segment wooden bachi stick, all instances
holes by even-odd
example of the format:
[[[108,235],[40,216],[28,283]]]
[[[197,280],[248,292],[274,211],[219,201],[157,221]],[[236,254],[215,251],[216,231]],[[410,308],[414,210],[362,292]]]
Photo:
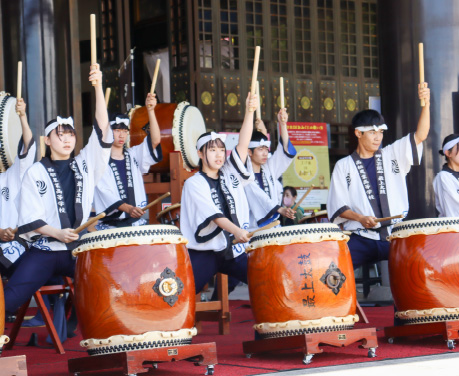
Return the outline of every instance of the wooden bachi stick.
[[[90,28],[91,48],[91,66],[95,64],[97,64],[97,52],[96,31],[96,15],[91,13],[90,18]],[[91,81],[93,86],[97,85],[97,80]]]
[[[144,207],[140,209],[144,211],[146,211],[147,210],[158,203],[159,202],[168,197],[171,195],[170,192],[168,192],[164,194],[151,202],[147,205]]]
[[[421,88],[425,81],[424,68],[424,54],[423,43],[419,43],[419,68],[420,80]],[[423,108],[425,105],[425,100],[423,99],[420,100],[420,104]]]
[[[403,218],[403,214],[399,214],[401,215],[398,215],[390,217],[378,218],[377,218],[373,220],[377,223],[386,221],[399,218]]]
[[[307,197],[314,187],[314,185],[311,185],[310,187],[301,198],[297,203],[292,210],[296,212],[296,211],[304,199]]]
[[[104,218],[106,216],[105,212],[103,212],[98,215],[92,218],[91,218],[86,222],[74,230],[74,233],[77,234],[79,233],[91,225],[96,222],[100,219]]]
[[[284,81],[283,77],[280,77],[280,98],[281,106],[280,104],[281,109],[285,107],[284,89]]]
[[[256,89],[257,78],[259,62],[260,50],[260,46],[256,46],[255,51],[254,62],[252,75],[251,88],[251,96],[255,95]],[[250,111],[252,111],[252,112],[256,110],[256,108],[251,108]]]
[[[161,60],[159,58],[156,62],[156,64],[152,81],[150,92],[152,94],[154,94],[156,86],[158,74],[159,72],[160,64]]]
[[[253,231],[248,233],[248,237],[250,238],[254,236],[254,234],[260,231],[269,229],[276,226],[280,224],[280,220],[276,220],[264,226]],[[233,244],[238,244],[239,242],[235,239],[234,241],[233,239]]]

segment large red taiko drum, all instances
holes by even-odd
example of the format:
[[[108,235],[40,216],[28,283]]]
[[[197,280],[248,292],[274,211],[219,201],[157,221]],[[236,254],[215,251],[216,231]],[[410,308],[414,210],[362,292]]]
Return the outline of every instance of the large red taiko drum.
[[[75,274],[75,302],[78,319],[83,337],[82,346],[87,348],[89,355],[95,355],[168,346],[179,346],[191,343],[191,337],[196,334],[195,324],[195,292],[193,272],[186,247],[186,240],[176,226],[151,225],[105,230],[91,233],[83,236],[80,245],[73,253],[77,258]]]
[[[251,304],[256,323],[254,327],[263,338],[272,338],[319,332],[350,329],[358,319],[356,313],[356,293],[353,266],[347,243],[348,238],[335,224],[316,224],[291,226],[260,231],[252,238],[248,250],[248,279]]]
[[[429,218],[425,219],[406,221],[398,223],[394,226],[390,239],[389,269],[391,290],[397,310],[396,316],[408,324],[416,324],[459,319],[459,218]]]
[[[170,152],[176,151],[180,151],[183,159],[184,169],[191,170],[199,166],[199,159],[196,148],[196,142],[200,135],[206,132],[205,122],[200,111],[197,107],[192,106],[187,102],[182,102],[178,104],[172,103],[161,103],[156,105],[155,110],[155,114],[160,128],[161,136],[161,144],[163,160],[150,168],[150,172],[169,172],[170,168],[169,157]],[[139,144],[144,140],[149,122],[147,107],[143,106],[134,109],[130,114],[130,146],[134,146]]]

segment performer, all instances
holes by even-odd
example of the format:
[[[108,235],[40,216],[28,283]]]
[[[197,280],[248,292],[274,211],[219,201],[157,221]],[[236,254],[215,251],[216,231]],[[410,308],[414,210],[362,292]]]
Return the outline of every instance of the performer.
[[[246,111],[243,123],[240,131],[238,144],[227,159],[224,141],[227,135],[222,135],[212,132],[205,133],[199,137],[197,144],[198,154],[200,158],[200,171],[186,181],[182,192],[181,205],[181,230],[183,234],[189,241],[187,246],[191,261],[195,280],[196,293],[202,290],[205,284],[219,271],[247,283],[247,257],[244,251],[248,241],[249,209],[244,187],[252,182],[254,177],[245,167],[247,160],[249,143],[253,128],[253,112],[249,109],[256,108],[257,95],[248,95],[246,102]],[[240,244],[232,245],[233,238],[237,240]]]
[[[71,253],[79,237],[72,229],[87,221],[92,207],[95,186],[104,173],[110,154],[110,148],[113,141],[113,136],[109,126],[108,116],[102,88],[102,75],[96,63],[91,67],[89,81],[97,81],[95,88],[96,101],[95,122],[93,131],[87,144],[75,158],[71,158],[77,140],[72,118],[56,118],[47,123],[45,130],[45,142],[47,146],[47,157],[32,165],[24,175],[19,203],[18,233],[29,242],[30,248],[22,257],[18,266],[5,289],[5,308],[7,312],[13,313],[32,296],[35,291],[43,285],[53,276],[73,276],[75,263]]]
[[[254,173],[256,181],[245,188],[250,207],[250,229],[255,229],[264,225],[278,218],[280,214],[285,217],[295,219],[295,213],[292,209],[280,206],[279,198],[281,195],[281,184],[276,183],[288,167],[296,154],[296,150],[290,142],[287,129],[288,116],[285,107],[278,112],[278,119],[280,127],[280,136],[278,146],[272,157],[268,158],[269,149],[271,144],[264,133],[257,131],[253,132],[249,148],[250,163],[248,163],[248,170]]]
[[[354,268],[364,264],[388,259],[389,243],[385,238],[390,234],[392,226],[395,222],[388,221],[380,223],[375,222],[376,218],[387,217],[408,213],[408,196],[406,182],[406,176],[410,170],[412,165],[419,165],[422,153],[422,142],[427,138],[430,126],[430,91],[427,87],[427,83],[422,83],[418,89],[419,98],[425,100],[426,104],[422,109],[415,133],[411,133],[380,150],[383,137],[383,132],[387,127],[382,116],[375,110],[365,110],[356,114],[352,120],[352,125],[355,129],[355,134],[358,139],[358,146],[355,152],[351,155],[338,161],[335,166],[332,176],[327,205],[327,209],[331,222],[342,225],[344,229],[353,232],[348,245],[351,252]]]
[[[287,186],[284,187],[283,196],[282,202],[284,207],[293,209],[296,204],[297,194],[297,190],[293,187]],[[300,219],[304,217],[304,211],[302,207],[298,207],[295,213],[295,218],[293,219],[285,217],[281,217],[281,225],[284,226],[294,225],[298,225]]]
[[[14,269],[13,265],[20,256],[25,250],[26,245],[24,241],[19,238],[18,233],[13,231],[17,228],[18,218],[18,211],[15,203],[21,187],[21,183],[24,173],[34,162],[36,151],[36,146],[28,122],[26,112],[26,104],[22,98],[18,98],[16,104],[16,111],[19,115],[22,131],[22,136],[18,146],[18,153],[12,166],[5,172],[0,174],[0,190],[1,194],[0,203],[0,246],[4,254],[0,259],[0,275],[10,277]]]
[[[156,95],[149,93],[146,99],[146,106],[149,118],[149,127],[150,131],[141,144],[130,148],[125,147],[129,129],[129,117],[122,114],[115,115],[110,123],[114,136],[114,141],[111,151],[111,157],[103,177],[96,187],[94,203],[96,213],[104,212],[108,215],[96,226],[97,230],[119,227],[143,225],[147,223],[146,219],[142,217],[145,213],[141,208],[147,205],[147,199],[142,175],[148,173],[150,166],[162,161],[162,152],[160,144],[160,131],[154,111],[157,102]]]
[[[436,209],[439,211],[439,217],[459,217],[459,144],[459,134],[451,134],[444,139],[442,146],[442,150],[439,151],[441,155],[445,156],[446,162],[443,166],[442,170],[437,174],[433,182],[435,194]]]

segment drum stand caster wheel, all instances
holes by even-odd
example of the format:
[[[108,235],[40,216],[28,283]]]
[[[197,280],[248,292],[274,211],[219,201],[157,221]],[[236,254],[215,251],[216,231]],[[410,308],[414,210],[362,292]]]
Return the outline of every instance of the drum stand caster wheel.
[[[306,365],[310,364],[312,361],[312,357],[313,359],[314,354],[305,354],[303,359],[303,363]]]
[[[455,341],[453,340],[448,340],[447,342],[447,346],[449,350],[453,350],[455,347]]]
[[[246,358],[249,358],[249,360],[252,356],[252,354],[245,354]]]
[[[369,348],[368,353],[368,357],[371,358],[375,358],[376,356],[376,348],[372,347],[373,348]]]
[[[209,365],[207,366],[207,370],[205,374],[206,375],[214,375],[214,365]]]
[[[388,338],[388,342],[389,344],[393,344],[394,343],[394,339],[395,338],[392,337]]]

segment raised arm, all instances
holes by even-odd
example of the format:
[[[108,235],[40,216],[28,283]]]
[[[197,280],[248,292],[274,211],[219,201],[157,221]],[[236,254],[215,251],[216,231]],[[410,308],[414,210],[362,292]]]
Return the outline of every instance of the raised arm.
[[[91,66],[89,81],[98,81],[94,87],[96,100],[95,111],[95,118],[102,132],[104,142],[109,140],[108,136],[110,128],[108,114],[105,99],[104,93],[102,87],[102,74],[99,67],[99,64],[95,64]]]
[[[155,109],[157,103],[156,94],[148,93],[145,104],[146,104],[149,119],[151,140],[152,144],[153,150],[160,144],[161,137],[159,125],[156,118],[154,109]]]
[[[289,137],[287,128],[288,116],[286,109],[287,108],[282,108],[278,113],[278,119],[280,130],[280,135],[282,139],[283,143],[284,150],[287,151],[288,149],[288,145]]]
[[[20,122],[21,122],[22,131],[24,146],[24,150],[26,150],[27,151],[31,141],[32,141],[33,136],[29,125],[26,113],[26,104],[23,99],[24,98],[18,98],[16,104],[16,112],[19,113]]]
[[[426,140],[430,129],[430,88],[429,90],[428,85],[425,81],[424,83],[418,85],[418,91],[419,99],[424,99],[426,105],[422,108],[420,117],[418,121],[417,129],[415,133],[415,139],[417,145],[421,143]]]
[[[246,162],[248,153],[248,149],[250,141],[252,136],[253,130],[253,122],[254,112],[250,109],[256,109],[257,102],[259,97],[255,94],[253,96],[249,93],[246,100],[246,110],[243,123],[239,135],[239,140],[236,148],[240,158],[245,164]]]

